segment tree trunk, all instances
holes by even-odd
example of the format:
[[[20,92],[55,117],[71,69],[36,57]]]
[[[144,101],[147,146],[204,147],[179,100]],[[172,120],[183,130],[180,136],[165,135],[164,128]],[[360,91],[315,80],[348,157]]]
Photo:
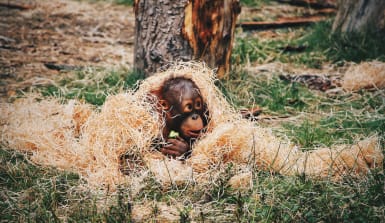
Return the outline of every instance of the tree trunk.
[[[370,29],[381,31],[385,31],[385,0],[339,0],[339,9],[334,22],[333,27],[333,32],[364,32]]]
[[[237,17],[240,12],[239,0],[158,0],[135,0],[135,7],[136,26],[135,41],[135,68],[143,72],[148,76],[154,73],[161,67],[175,61],[181,61],[196,60],[203,61],[212,68],[218,68],[218,77],[222,76],[229,70],[232,45],[234,38],[234,31]]]

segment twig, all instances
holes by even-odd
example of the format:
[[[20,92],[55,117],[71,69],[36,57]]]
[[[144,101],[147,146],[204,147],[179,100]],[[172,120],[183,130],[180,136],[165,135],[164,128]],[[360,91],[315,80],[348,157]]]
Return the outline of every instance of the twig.
[[[4,36],[0,35],[0,40],[3,40],[7,42],[15,42],[15,40],[11,38]]]
[[[249,109],[240,109],[240,114],[241,114],[243,118],[248,119],[252,119],[257,116],[261,114],[262,113],[262,109],[261,108],[257,106],[258,107],[254,107]]]
[[[13,9],[27,10],[32,9],[36,6],[32,5],[21,4],[6,2],[8,3],[0,2],[0,7],[5,7]]]
[[[284,47],[283,47],[278,48],[280,49],[284,52],[302,52],[306,50],[307,46],[306,45],[302,45],[296,46],[288,45]]]
[[[286,3],[292,5],[307,7],[310,7],[316,9],[332,8],[336,8],[336,1],[330,0],[325,0],[327,1],[321,0],[323,1],[311,0],[274,0],[281,3]]]
[[[163,162],[166,168],[168,175],[170,179],[170,183],[173,188],[176,188],[173,182],[172,177],[170,173],[169,169],[165,160],[167,158],[163,158]]]
[[[246,30],[268,29],[273,29],[277,28],[290,27],[307,25],[325,20],[326,18],[322,16],[312,16],[308,17],[302,17],[286,18],[282,18],[271,22],[261,21],[243,22],[237,25],[241,27]]]
[[[62,64],[48,63],[44,63],[45,67],[49,68],[48,69],[60,71],[64,70],[65,71],[77,70],[81,70],[82,68],[81,66],[77,66]]]

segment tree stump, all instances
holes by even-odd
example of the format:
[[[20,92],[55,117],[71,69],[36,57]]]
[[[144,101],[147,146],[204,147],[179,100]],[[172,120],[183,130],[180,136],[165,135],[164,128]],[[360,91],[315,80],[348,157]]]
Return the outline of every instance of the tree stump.
[[[381,31],[385,30],[385,0],[339,0],[339,9],[332,27],[333,32],[342,32],[346,33],[357,32],[364,32],[370,29]]]
[[[237,17],[240,12],[240,5],[238,0],[158,0],[136,0],[134,5],[135,13],[135,58],[134,63],[137,70],[144,72],[147,77],[156,72],[159,68],[176,61],[183,61],[196,60],[205,62],[209,67],[218,69],[217,72],[218,77],[222,77],[230,68],[230,59],[234,37],[234,33]]]

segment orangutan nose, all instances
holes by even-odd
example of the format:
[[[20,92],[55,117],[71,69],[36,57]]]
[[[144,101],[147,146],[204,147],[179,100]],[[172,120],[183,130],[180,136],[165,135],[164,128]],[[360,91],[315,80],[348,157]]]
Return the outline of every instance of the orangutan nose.
[[[198,114],[194,114],[190,117],[194,120],[196,120],[200,117],[199,116]]]

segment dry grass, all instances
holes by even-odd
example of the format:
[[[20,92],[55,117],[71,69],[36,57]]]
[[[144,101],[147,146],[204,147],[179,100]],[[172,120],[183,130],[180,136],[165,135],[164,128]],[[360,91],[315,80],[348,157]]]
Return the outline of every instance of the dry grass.
[[[385,88],[385,63],[377,61],[370,62],[364,62],[360,64],[355,66],[351,66],[346,72],[343,79],[342,86],[345,89],[351,91],[356,91],[362,89],[380,89]]]

